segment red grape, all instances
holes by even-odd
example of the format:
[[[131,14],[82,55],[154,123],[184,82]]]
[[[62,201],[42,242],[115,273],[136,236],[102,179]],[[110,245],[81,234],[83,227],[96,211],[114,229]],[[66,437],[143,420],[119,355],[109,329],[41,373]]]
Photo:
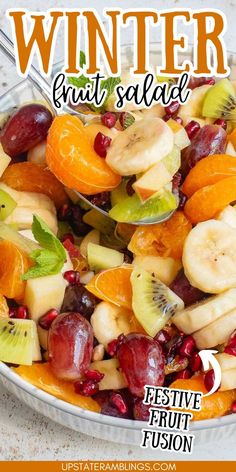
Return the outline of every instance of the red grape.
[[[78,312],[88,320],[89,320],[95,309],[98,299],[81,284],[77,285],[69,285],[66,289],[64,298],[61,310],[62,312],[66,312],[73,311]]]
[[[4,127],[1,132],[1,140],[2,146],[5,152],[12,157],[14,157],[32,148],[37,144],[45,139],[49,128],[51,125],[53,118],[51,112],[44,106],[40,104],[30,104],[21,107],[11,116]]]
[[[180,270],[176,277],[170,285],[170,289],[178,295],[184,302],[185,306],[188,306],[197,302],[201,300],[206,297],[206,293],[203,292],[196,288],[192,286],[185,275],[183,270]]]
[[[164,381],[164,358],[162,350],[159,343],[150,337],[143,334],[135,333],[131,333],[125,337],[123,341],[118,348],[117,355],[120,365],[128,383],[128,387],[132,394],[138,397],[144,397],[144,386],[147,385],[162,386]]]
[[[186,176],[190,170],[192,168],[196,165],[198,161],[205,157],[209,155],[217,154],[221,154],[225,152],[226,141],[227,135],[225,131],[222,127],[215,125],[206,125],[199,130],[192,140],[191,144],[187,148],[183,150],[182,155],[182,164],[181,171],[184,177]]]
[[[58,315],[51,325],[49,332],[48,344],[49,360],[52,370],[57,377],[67,380],[75,380],[80,378],[89,367],[91,360],[93,348],[93,333],[92,328],[88,321],[80,314],[76,312],[69,312]]]

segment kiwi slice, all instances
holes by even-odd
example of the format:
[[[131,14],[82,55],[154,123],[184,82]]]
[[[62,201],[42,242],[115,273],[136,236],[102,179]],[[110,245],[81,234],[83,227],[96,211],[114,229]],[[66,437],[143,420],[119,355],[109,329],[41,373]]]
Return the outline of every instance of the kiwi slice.
[[[111,203],[112,207],[124,200],[124,199],[128,197],[127,191],[126,190],[127,184],[129,179],[125,178],[123,178],[119,186],[111,192]]]
[[[109,214],[111,218],[118,222],[125,223],[129,223],[136,222],[147,219],[152,218],[164,217],[164,215],[173,210],[177,208],[177,202],[175,197],[169,189],[163,188],[148,199],[144,202],[141,201],[137,194],[135,194],[130,197],[128,197],[117,204],[110,210]]]
[[[41,357],[37,332],[36,326],[34,320],[14,319],[0,317],[0,360],[4,362],[23,365],[32,365],[33,360],[40,360]]]
[[[229,121],[236,121],[236,98],[234,88],[229,79],[222,79],[211,87],[206,94],[205,97],[202,110],[202,114],[204,117],[215,118],[223,118]]]
[[[100,245],[93,243],[89,243],[87,249],[87,254],[88,262],[90,269],[96,272],[107,269],[117,267],[123,264],[124,260],[124,254],[120,253],[120,252],[110,248],[104,247]]]
[[[171,317],[179,310],[184,308],[184,302],[171,290],[152,274],[144,270],[137,270],[132,271],[131,278],[131,282],[133,294],[132,302],[132,306],[135,316],[148,334],[153,337],[163,328]]]
[[[16,208],[17,204],[15,200],[6,192],[4,190],[0,189],[0,221],[4,221],[13,211]]]

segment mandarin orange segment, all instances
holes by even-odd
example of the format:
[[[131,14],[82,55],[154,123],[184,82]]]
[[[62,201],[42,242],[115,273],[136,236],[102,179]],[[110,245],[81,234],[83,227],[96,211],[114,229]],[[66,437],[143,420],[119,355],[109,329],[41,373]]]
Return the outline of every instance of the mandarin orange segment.
[[[94,277],[91,280],[86,286],[87,290],[91,292],[101,300],[108,301],[116,305],[127,308],[131,310],[132,308],[132,289],[130,279],[131,273],[133,269],[132,266],[124,266],[106,270],[98,274]]]
[[[205,420],[218,417],[223,416],[230,411],[231,406],[233,402],[236,398],[236,390],[231,390],[227,391],[218,391],[209,396],[202,397],[201,406],[201,410],[197,411],[191,411],[193,415],[193,421]],[[199,391],[206,395],[207,391],[204,385],[204,375],[199,375],[188,379],[179,379],[173,382],[170,386],[170,388],[185,390]]]
[[[183,193],[189,197],[193,195],[197,190],[208,185],[214,184],[218,182],[223,179],[236,175],[236,161],[235,157],[228,155],[222,155],[211,155],[199,161],[193,169],[191,169],[184,182],[182,188]]]
[[[27,255],[12,243],[4,240],[5,241],[0,241],[0,293],[8,298],[12,298],[18,300],[22,300],[24,295],[25,287],[26,283],[22,279],[22,275],[29,269],[32,264],[31,260],[29,259]]]
[[[129,244],[128,249],[136,255],[150,255],[168,257],[172,257],[175,259],[181,259],[182,255],[184,242],[192,227],[191,224],[182,211],[177,211],[169,220],[163,223],[154,225],[142,226],[138,227],[133,235]]]
[[[0,294],[0,317],[9,317],[9,308],[6,300],[4,296]]]
[[[69,115],[63,115],[55,118],[48,134],[46,153],[46,161],[51,171],[62,183],[68,187],[88,195],[112,190],[120,184],[121,177],[112,171],[103,158],[99,157],[94,150],[89,137],[86,132],[86,130],[79,118]]]
[[[50,171],[34,163],[28,162],[22,162],[8,166],[0,180],[10,187],[16,190],[21,191],[41,193],[46,195],[54,201],[56,207],[59,208],[65,203],[69,201],[62,184],[57,179]]]
[[[236,150],[236,129],[235,127],[231,134],[228,135],[228,139],[233,145]]]
[[[184,209],[185,214],[187,217],[193,224],[213,218],[230,203],[236,200],[236,176],[232,177],[229,177],[218,182],[212,185],[207,186],[202,188],[195,192],[187,202]]]
[[[60,399],[82,408],[96,412],[100,412],[100,407],[97,402],[90,397],[86,397],[75,393],[73,383],[60,380],[55,377],[50,368],[49,363],[44,363],[42,364],[34,364],[31,366],[21,366],[13,369],[15,372],[25,380],[29,382],[38,388],[43,390],[48,393]]]

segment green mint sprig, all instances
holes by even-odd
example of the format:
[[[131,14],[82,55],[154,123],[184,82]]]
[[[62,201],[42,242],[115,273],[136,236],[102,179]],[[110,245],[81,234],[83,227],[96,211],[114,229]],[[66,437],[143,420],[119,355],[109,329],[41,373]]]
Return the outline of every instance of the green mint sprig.
[[[33,218],[32,231],[35,238],[39,243],[42,248],[35,250],[30,253],[30,257],[34,263],[34,266],[29,269],[23,276],[23,280],[27,280],[33,278],[56,274],[60,272],[66,260],[66,252],[63,245],[46,224],[41,218],[36,215],[35,214]]]

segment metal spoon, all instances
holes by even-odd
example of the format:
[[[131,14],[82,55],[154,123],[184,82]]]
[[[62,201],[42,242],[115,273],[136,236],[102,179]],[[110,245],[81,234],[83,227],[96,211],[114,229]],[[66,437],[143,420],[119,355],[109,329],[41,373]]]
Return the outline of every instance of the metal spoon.
[[[64,106],[62,111],[59,112],[53,105],[51,97],[51,89],[50,85],[46,80],[32,64],[31,66],[28,75],[29,80],[40,93],[49,104],[51,108],[53,108],[55,115],[67,113],[76,115],[80,118],[82,122],[86,124],[92,119],[94,119],[94,115],[90,114],[84,114],[66,105]],[[15,57],[14,46],[12,42],[8,36],[0,28],[0,49],[8,58],[16,66],[16,61]],[[175,210],[174,210],[157,217],[148,217],[139,221],[134,222],[130,221],[129,223],[136,225],[147,225],[161,223],[167,220],[171,217]],[[77,191],[75,191],[79,198],[85,202],[86,204],[95,209],[104,215],[109,217],[108,212],[91,203],[84,195]]]

